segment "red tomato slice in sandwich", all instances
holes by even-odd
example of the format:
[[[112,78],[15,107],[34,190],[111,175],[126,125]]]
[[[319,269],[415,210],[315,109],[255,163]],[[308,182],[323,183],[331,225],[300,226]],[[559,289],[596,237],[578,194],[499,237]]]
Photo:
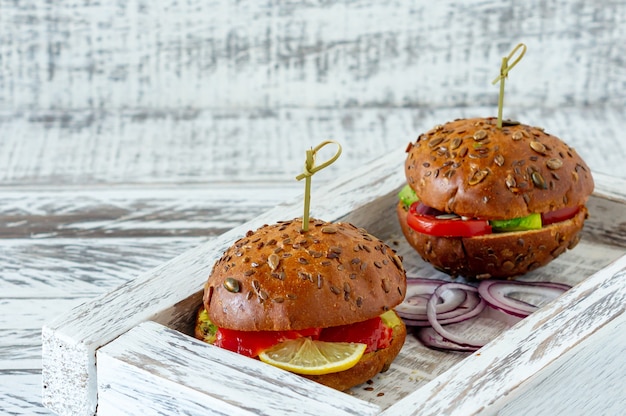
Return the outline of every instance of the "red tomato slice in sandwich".
[[[295,339],[306,336],[309,336],[315,339],[320,335],[321,328],[314,328],[297,331],[242,331],[222,328],[218,328],[214,345],[244,355],[251,357],[256,357],[260,352],[288,339]]]
[[[374,351],[388,347],[391,343],[393,332],[392,328],[385,325],[380,317],[376,317],[365,321],[351,324],[333,327],[323,329],[319,338],[321,341],[334,342],[351,342],[362,343],[367,345],[365,352],[369,352]]]
[[[348,342],[363,343],[367,345],[366,352],[374,351],[390,346],[393,332],[392,328],[385,325],[379,316],[362,322],[323,329],[317,328],[295,331],[242,331],[220,328],[217,331],[214,345],[250,357],[256,357],[260,352],[286,340],[307,336],[313,339],[330,342]]]
[[[419,202],[415,202],[410,206],[407,218],[408,225],[413,229],[421,233],[441,237],[473,237],[492,233],[492,228],[487,220],[471,219],[463,219],[459,218],[453,219],[441,219],[436,216],[429,213],[433,209],[430,209]]]

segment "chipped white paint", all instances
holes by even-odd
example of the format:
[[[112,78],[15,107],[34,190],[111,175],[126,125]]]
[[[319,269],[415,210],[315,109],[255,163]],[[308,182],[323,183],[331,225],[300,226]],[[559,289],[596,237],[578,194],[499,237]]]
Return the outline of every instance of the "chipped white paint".
[[[146,320],[153,319],[176,326],[188,320],[192,302],[198,302],[198,296],[210,267],[228,245],[248,230],[270,222],[299,215],[300,205],[297,201],[270,211],[253,220],[222,235],[208,243],[190,251],[102,297],[86,304],[44,327],[44,382],[46,387],[45,403],[55,410],[88,412],[96,406],[97,371],[93,362],[86,359],[95,355],[96,350]],[[626,265],[626,255],[613,266],[588,279],[559,304],[552,305],[545,314],[529,319],[527,326],[539,325],[535,330],[537,345],[546,350],[544,362],[528,359],[519,362],[506,358],[515,348],[522,348],[518,342],[495,343],[492,349],[481,352],[480,357],[487,357],[493,363],[506,361],[508,369],[521,365],[533,364],[527,373],[510,371],[503,380],[493,378],[490,382],[483,372],[486,367],[470,366],[475,371],[474,380],[484,385],[491,383],[496,392],[508,392],[571,347],[565,340],[577,343],[589,336],[596,326],[604,325],[619,315],[619,302],[626,298],[620,272]],[[393,206],[394,194],[404,181],[403,174],[396,168],[404,157],[403,149],[387,156],[347,177],[320,188],[314,199],[318,208],[313,210],[315,215],[327,219],[346,218],[364,227],[395,223],[390,216],[380,217],[380,206]],[[619,197],[623,209],[625,182],[600,180],[600,183],[613,183],[603,193]],[[493,397],[463,390],[466,398],[457,398],[481,405],[492,404]],[[584,328],[573,326],[571,331],[557,334],[562,318],[567,322],[584,322]],[[595,296],[608,302],[602,313],[594,311]],[[141,395],[141,385],[130,395],[140,402],[146,398]],[[513,330],[513,339],[528,339],[528,330],[521,334]],[[165,412],[158,401],[151,400],[156,411]],[[451,403],[445,398],[440,401],[433,396],[428,398],[436,403]],[[68,373],[70,379],[80,378],[81,382],[76,384],[68,383]],[[458,371],[443,373],[454,380]],[[406,400],[411,404],[402,411],[416,406],[409,396]],[[186,303],[186,307],[171,307],[180,302]],[[137,354],[146,356],[146,351],[137,350]],[[544,318],[548,321],[543,328],[540,324]],[[553,345],[540,342],[556,340]],[[124,336],[113,343],[123,342]],[[74,362],[83,363],[78,365],[67,365]],[[237,363],[237,358],[233,358],[233,366]],[[107,379],[107,386],[114,381]],[[240,405],[244,406],[245,394]],[[177,361],[171,365],[182,365]]]
[[[371,0],[308,2],[165,1],[87,2],[68,0],[49,2],[0,1],[0,414],[49,414],[41,405],[41,325],[75,306],[102,295],[201,244],[223,244],[216,236],[299,194],[301,188],[292,181],[301,165],[304,150],[324,139],[337,139],[345,147],[341,160],[314,180],[314,189],[334,177],[351,178],[353,170],[403,146],[421,132],[440,122],[459,117],[495,115],[497,88],[490,84],[502,56],[522,40],[530,49],[507,83],[506,115],[557,134],[581,152],[596,175],[602,198],[592,200],[598,213],[588,223],[589,234],[603,244],[622,247],[626,238],[622,190],[614,189],[613,177],[626,178],[626,146],[622,138],[626,104],[623,88],[626,78],[621,58],[625,55],[626,3],[603,0],[572,4],[566,0],[512,2],[466,0],[376,2]],[[67,349],[87,368],[98,342]],[[158,322],[180,325],[174,305],[156,314]],[[360,207],[350,194],[341,193],[334,203],[346,203],[346,211]],[[366,211],[358,209],[349,217],[366,224]],[[316,214],[333,217],[334,209],[318,206]],[[372,224],[373,231],[386,232],[387,222]],[[390,207],[378,199],[372,203],[381,212]],[[395,188],[395,179],[379,186]]]
[[[177,413],[229,415],[239,414],[252,415],[277,415],[282,414],[303,415],[373,415],[379,413],[378,406],[349,396],[293,374],[268,366],[257,360],[249,359],[241,360],[241,356],[206,344],[155,323],[149,322],[141,324],[125,334],[123,341],[109,344],[98,351],[98,412],[102,414],[170,414]]]
[[[166,117],[168,109],[178,109],[178,118],[194,118],[200,109],[257,109],[261,112],[287,108],[323,108],[389,106],[436,107],[494,104],[492,80],[498,74],[500,59],[517,43],[524,40],[530,51],[509,82],[510,100],[524,107],[609,104],[623,106],[626,97],[615,93],[623,88],[625,74],[615,69],[626,52],[621,42],[626,11],[622,3],[605,0],[578,3],[574,8],[568,0],[511,2],[440,0],[436,4],[415,0],[384,3],[371,0],[316,2],[237,2],[226,0],[176,2],[172,0],[153,2],[131,0],[120,3],[87,3],[77,0],[64,0],[41,6],[3,1],[0,53],[4,58],[0,71],[0,78],[8,79],[0,91],[2,107],[24,112],[34,109],[145,109],[129,116],[141,120]],[[63,116],[33,115],[33,121],[44,124],[52,122],[74,123]],[[84,111],[83,128],[91,128],[88,112]]]
[[[482,349],[414,393],[401,400],[382,415],[471,415],[484,413],[494,414],[504,405],[514,400],[520,385],[529,382],[565,354],[606,325],[620,324],[626,321],[626,289],[624,282],[626,275],[626,255],[606,268],[590,277],[544,308],[523,320],[512,329],[505,332]],[[616,357],[613,371],[618,374],[626,372],[626,363],[614,352],[604,351],[601,353]],[[602,378],[580,380],[581,384],[603,383]],[[616,390],[614,400],[624,402],[626,397]],[[576,397],[570,397],[563,392],[565,400],[576,401]],[[578,362],[579,366],[585,366],[585,362]]]
[[[100,186],[113,183],[124,185],[131,184],[219,183],[224,181],[245,186],[251,182],[293,184],[294,173],[300,168],[305,150],[325,139],[331,138],[340,141],[344,148],[340,162],[330,166],[325,173],[340,176],[377,157],[406,145],[419,134],[442,122],[461,117],[496,116],[496,105],[491,107],[423,108],[349,108],[327,109],[280,109],[270,113],[258,115],[249,110],[233,111],[211,110],[201,111],[194,119],[179,119],[169,113],[153,120],[138,121],[124,113],[102,114],[94,117],[90,128],[72,128],[55,119],[48,127],[30,122],[25,114],[4,121],[0,118],[0,180],[5,184],[31,183],[55,186],[59,182]],[[620,150],[625,146],[621,138],[625,107],[567,107],[553,111],[537,108],[518,108],[511,103],[508,116],[532,125],[538,125],[558,136],[583,153],[593,171],[626,178],[626,166],[622,161]],[[16,159],[21,161],[18,167],[14,165]],[[507,102],[514,101],[510,93]]]

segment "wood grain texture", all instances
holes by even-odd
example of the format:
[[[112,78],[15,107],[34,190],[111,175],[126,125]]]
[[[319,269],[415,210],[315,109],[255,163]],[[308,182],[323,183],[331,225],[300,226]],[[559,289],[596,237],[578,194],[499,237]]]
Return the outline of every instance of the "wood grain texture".
[[[241,356],[206,344],[154,323],[148,322],[136,327],[122,336],[119,340],[98,350],[98,411],[102,414],[140,414],[169,415],[183,410],[191,414],[240,415],[373,415],[379,413],[378,407],[306,379],[266,365],[258,360],[248,359],[241,361]]]
[[[590,277],[545,307],[521,321],[512,329],[505,332],[482,349],[414,393],[401,400],[393,407],[384,411],[381,415],[476,415],[486,411],[495,412],[510,400],[509,395],[543,369],[551,365],[561,356],[591,336],[599,329],[615,320],[621,320],[626,309],[626,294],[623,283],[626,276],[626,255],[606,268]],[[614,371],[621,373],[625,370],[622,361]],[[589,380],[580,380],[576,385],[581,389]]]
[[[0,0],[0,414],[49,414],[41,405],[41,324],[49,318],[102,295],[198,245],[210,245],[220,235],[300,193],[293,179],[301,168],[304,151],[324,139],[336,139],[345,146],[341,160],[314,178],[314,189],[338,177],[353,180],[353,171],[372,161],[375,170],[381,156],[395,152],[428,128],[453,118],[496,115],[497,87],[491,85],[503,56],[520,40],[528,44],[529,52],[507,81],[505,116],[543,127],[575,146],[595,172],[626,179],[626,143],[621,139],[626,110],[626,73],[622,57],[626,51],[626,3],[607,0],[573,3],[566,0],[531,0],[523,2],[464,0],[380,2],[365,0],[239,2],[231,0],[89,2],[66,0],[50,2]],[[597,203],[586,234],[604,244],[623,244],[626,221],[621,205],[623,191],[611,186],[612,178],[606,178],[614,204]],[[156,313],[156,321],[177,327],[184,324],[183,304],[173,305]],[[340,185],[331,187],[353,212],[345,216],[363,222],[368,215]],[[83,356],[93,354],[92,344],[65,351],[62,359],[76,358],[87,368],[94,364]],[[380,185],[394,190],[403,179],[395,174],[382,179]],[[335,211],[317,205],[316,214],[333,216]],[[376,210],[387,206],[370,199]],[[371,192],[364,184],[354,192]]]
[[[143,321],[156,318],[162,322],[182,322],[189,313],[188,309],[171,307],[183,300],[193,296],[197,298],[212,264],[229,245],[248,230],[270,222],[299,215],[300,203],[293,202],[276,208],[186,253],[103,296],[80,307],[46,325],[43,332],[43,373],[46,389],[44,398],[46,405],[61,413],[76,412],[84,413],[95,407],[96,383],[94,356],[96,350]],[[380,160],[320,188],[313,198],[318,203],[312,210],[314,216],[331,220],[336,219],[369,218],[367,223],[356,225],[367,226],[377,222],[380,214],[377,203],[381,197],[393,201],[395,191],[404,183],[404,176],[396,167],[404,157],[404,149],[399,149]],[[598,313],[595,319],[609,319],[612,315]],[[78,378],[81,383],[67,384],[68,375],[70,380]],[[584,315],[585,302],[576,312]],[[625,183],[617,181],[614,189],[620,189]],[[614,285],[619,285],[620,279],[611,278]],[[596,280],[591,287],[601,287]],[[102,314],[93,312],[98,310],[107,310]],[[361,215],[362,211],[368,211],[370,215]],[[612,188],[608,193],[619,193]],[[617,296],[622,296],[621,291],[617,290]],[[162,314],[163,310],[169,310],[168,314]],[[587,331],[580,336],[589,336]],[[550,333],[549,325],[545,330]],[[181,283],[183,275],[186,280]],[[62,364],[70,362],[71,366]]]
[[[336,139],[344,146],[342,157],[315,180],[325,182],[330,178],[344,175],[366,163],[407,144],[420,134],[443,122],[462,117],[495,116],[497,111],[495,107],[400,109],[373,108],[335,109],[283,109],[270,112],[214,110],[200,111],[187,118],[180,118],[177,110],[162,114],[146,110],[145,117],[137,117],[135,111],[86,113],[47,113],[48,121],[35,122],[28,119],[34,114],[0,117],[0,184],[37,184],[54,186],[60,184],[90,184],[96,187],[108,184],[152,184],[199,183],[270,184],[293,186],[295,176],[301,172],[305,151],[323,140]],[[593,171],[626,178],[626,168],[621,158],[626,152],[626,143],[620,139],[625,112],[624,107],[582,107],[551,110],[540,108],[519,109],[512,106],[508,116],[532,125],[538,125],[563,139],[581,154]]]
[[[49,414],[42,406],[42,384],[41,365],[42,355],[41,328],[46,322],[91,299],[102,294],[229,229],[301,192],[301,186],[277,188],[271,185],[258,184],[253,188],[223,186],[149,187],[124,186],[113,189],[102,187],[59,186],[42,189],[38,187],[1,187],[0,192],[0,352],[0,414]]]
[[[572,416],[597,414],[608,415],[621,415],[626,407],[626,386],[623,381],[626,376],[626,368],[622,366],[626,352],[626,343],[623,335],[626,330],[626,314],[622,314],[606,325],[598,329],[591,337],[557,358],[553,364],[523,385],[519,389],[498,412],[498,416],[511,416],[523,414],[544,415],[555,414]],[[563,400],[554,401],[553,397],[563,395]],[[574,398],[585,396],[586,400],[577,400]],[[592,380],[602,380],[598,383],[593,383]]]
[[[35,415],[54,415],[54,413],[41,405],[41,370],[0,370],[0,414],[7,415],[22,415],[26,416]]]
[[[248,222],[217,237],[206,244],[201,245],[99,297],[47,323],[42,332],[44,395],[44,404],[60,414],[94,412],[96,404],[95,350],[141,322],[153,318],[160,312],[200,291],[213,264],[225,249],[250,229],[254,229],[266,223],[272,223],[282,219],[300,216],[302,207],[300,200],[280,205]],[[399,149],[385,157],[341,179],[312,191],[312,200],[317,201],[311,208],[312,216],[333,220],[339,218],[361,206],[377,199],[381,192],[398,188],[404,180],[403,174],[395,168],[404,155],[403,149]],[[369,180],[372,172],[377,173],[375,188]],[[130,293],[142,293],[131,300],[126,296]],[[164,276],[176,277],[168,282],[160,279]],[[93,313],[102,308],[112,313]],[[179,314],[189,311],[174,311]],[[76,380],[71,384],[68,380]]]
[[[58,186],[53,188],[5,187],[0,188],[0,235],[5,239],[27,239],[41,241],[66,238],[79,239],[103,238],[110,239],[171,237],[181,239],[187,237],[206,238],[218,235],[240,224],[250,217],[260,214],[270,206],[292,199],[304,192],[304,186],[294,180],[290,187],[282,184],[256,183],[249,186],[228,184],[194,185],[178,186],[174,185],[146,186],[120,186],[113,189],[103,186]]]
[[[1,109],[24,111],[36,109],[155,109],[162,114],[169,109],[186,109],[185,115],[209,108],[250,109],[373,107],[425,107],[495,105],[497,93],[491,82],[498,73],[501,60],[517,42],[526,42],[531,51],[510,80],[510,101],[526,107],[539,106],[552,108],[565,105],[626,104],[622,58],[626,53],[623,30],[626,14],[624,3],[606,0],[572,3],[566,0],[536,0],[521,2],[443,0],[434,5],[416,0],[384,3],[368,0],[346,1],[235,2],[230,0],[145,2],[137,0],[116,3],[69,0],[43,4],[5,1],[0,2]]]

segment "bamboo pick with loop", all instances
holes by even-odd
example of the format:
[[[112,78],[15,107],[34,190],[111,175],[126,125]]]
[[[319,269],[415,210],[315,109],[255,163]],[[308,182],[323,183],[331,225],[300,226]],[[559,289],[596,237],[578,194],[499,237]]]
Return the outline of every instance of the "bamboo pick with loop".
[[[304,172],[295,178],[299,181],[305,178],[304,211],[302,229],[304,231],[308,231],[311,185],[311,178],[313,174],[327,167],[336,161],[341,154],[342,148],[340,144],[332,140],[327,140],[317,145],[316,147],[306,151],[306,160],[304,166]],[[316,153],[329,144],[333,144],[337,145],[338,149],[334,156],[320,165],[315,165]]]
[[[500,88],[498,104],[498,112],[497,127],[502,129],[502,114],[503,110],[504,94],[505,80],[508,76],[509,71],[521,60],[525,53],[527,48],[525,44],[519,43],[510,53],[508,56],[502,58],[502,61],[500,71],[500,75],[493,80],[492,83],[494,85],[498,82],[500,82]],[[521,49],[519,56],[509,65],[509,60],[511,60],[515,54]]]

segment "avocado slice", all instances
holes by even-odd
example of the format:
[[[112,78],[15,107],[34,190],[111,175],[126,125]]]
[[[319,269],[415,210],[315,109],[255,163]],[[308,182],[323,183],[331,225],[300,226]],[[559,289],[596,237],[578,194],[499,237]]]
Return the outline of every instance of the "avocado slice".
[[[406,210],[415,202],[420,201],[416,194],[414,190],[407,184],[401,190],[398,194],[398,196]]]
[[[502,232],[521,231],[537,229],[541,229],[542,227],[541,215],[538,213],[533,213],[528,216],[502,220],[490,220],[489,222],[492,227],[492,232]]]

